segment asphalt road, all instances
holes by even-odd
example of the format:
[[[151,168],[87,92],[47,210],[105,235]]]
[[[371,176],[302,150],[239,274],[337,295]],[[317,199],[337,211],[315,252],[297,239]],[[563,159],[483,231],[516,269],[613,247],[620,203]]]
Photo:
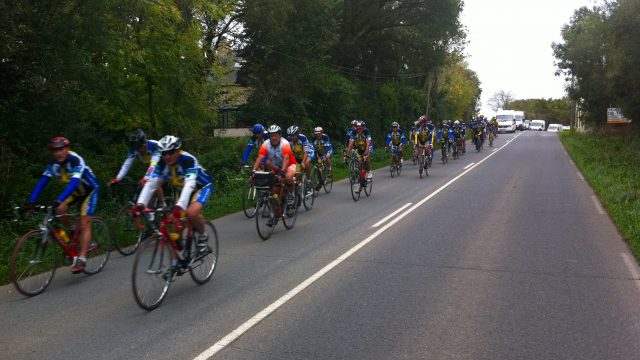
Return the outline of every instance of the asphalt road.
[[[220,236],[220,264],[211,282],[198,287],[188,276],[177,279],[160,308],[150,313],[139,309],[133,300],[130,279],[133,257],[121,257],[115,252],[102,273],[89,277],[68,274],[68,268],[60,268],[47,291],[33,298],[24,298],[9,285],[0,288],[0,359],[192,359],[200,355],[223,359],[638,359],[640,355],[640,287],[637,266],[623,240],[553,133],[539,132],[501,134],[493,149],[467,153],[462,159],[443,164],[434,162],[431,176],[419,180],[416,166],[406,162],[401,176],[391,179],[387,168],[374,172],[373,195],[355,202],[351,199],[348,182],[337,182],[330,194],[321,193],[310,213],[301,210],[295,229],[287,231],[280,223],[269,241],[260,241],[253,222],[240,213],[214,220]],[[376,224],[402,207],[401,211],[379,224]]]

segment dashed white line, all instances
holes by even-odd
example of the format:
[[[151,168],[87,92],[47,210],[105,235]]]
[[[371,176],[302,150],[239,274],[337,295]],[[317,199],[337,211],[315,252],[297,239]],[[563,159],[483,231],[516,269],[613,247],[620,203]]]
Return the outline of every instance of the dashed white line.
[[[599,214],[604,215],[605,213],[605,212],[600,203],[598,199],[595,195],[592,195],[592,200]]]
[[[400,212],[407,207],[411,205],[412,205],[412,203],[408,203],[403,206],[387,216],[372,226],[374,228],[379,226]]]
[[[423,199],[379,229],[330,263],[259,312],[237,328],[193,359],[196,360],[205,360],[210,358],[222,350],[283,305],[334,268],[342,262],[347,259],[409,214],[455,182],[473,169],[498,152],[492,152],[487,156],[476,164],[470,167],[454,178]],[[499,151],[508,145],[506,144],[498,149]]]

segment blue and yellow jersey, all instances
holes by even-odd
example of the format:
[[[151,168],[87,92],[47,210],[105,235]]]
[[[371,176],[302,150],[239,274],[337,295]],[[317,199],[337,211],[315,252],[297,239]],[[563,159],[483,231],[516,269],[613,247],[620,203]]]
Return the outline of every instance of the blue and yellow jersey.
[[[305,151],[311,159],[314,157],[314,148],[309,142],[306,136],[302,134],[297,134],[297,141],[294,142],[289,136],[287,139],[290,144],[291,149],[296,159],[297,163],[301,163],[303,159]]]
[[[99,188],[98,180],[91,169],[85,163],[84,159],[80,155],[70,150],[68,157],[61,163],[53,160],[46,168],[39,182],[31,195],[29,202],[34,203],[51,178],[58,178],[60,182],[68,185],[57,200],[63,202],[72,195],[81,196],[85,196],[89,194],[93,191]]]
[[[389,146],[390,144],[394,146],[399,146],[400,144],[404,145],[406,143],[406,139],[402,130],[398,129],[397,131],[391,131],[388,135],[386,141],[386,145]]]
[[[144,177],[148,179],[153,171],[153,167],[159,162],[161,155],[158,149],[158,142],[154,140],[147,140],[146,149],[147,147],[147,152],[143,154],[136,150],[129,152],[116,178],[118,180],[122,180],[126,175],[130,169],[134,161],[137,159],[141,161],[145,164],[150,164]]]
[[[332,146],[330,142],[329,138],[326,134],[322,134],[320,138],[316,136],[314,136],[312,144],[316,152],[319,156],[328,155],[326,154],[330,155],[333,153]]]

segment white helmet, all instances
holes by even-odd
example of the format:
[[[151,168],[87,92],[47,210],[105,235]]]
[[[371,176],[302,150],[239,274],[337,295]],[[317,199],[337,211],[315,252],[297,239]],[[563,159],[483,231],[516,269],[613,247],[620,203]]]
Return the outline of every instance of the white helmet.
[[[323,133],[323,128],[319,126],[317,126],[316,128],[315,126],[314,133],[318,134],[319,132],[320,134]]]
[[[274,125],[269,126],[269,129],[268,127],[267,131],[269,134],[276,133],[282,134],[282,130],[279,126],[274,124]]]
[[[299,127],[295,125],[291,125],[287,130],[287,134],[290,135],[290,136],[299,134]]]
[[[159,140],[158,145],[158,150],[161,152],[173,150],[176,150],[180,148],[182,144],[181,140],[177,137],[171,135],[167,135],[165,136]]]
[[[395,121],[390,125],[393,127],[399,127],[399,126],[398,122],[395,122]]]

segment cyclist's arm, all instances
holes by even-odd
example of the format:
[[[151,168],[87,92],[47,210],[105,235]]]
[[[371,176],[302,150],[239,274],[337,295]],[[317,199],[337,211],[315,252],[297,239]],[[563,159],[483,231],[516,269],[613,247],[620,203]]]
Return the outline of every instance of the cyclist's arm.
[[[161,152],[157,151],[152,154],[152,157],[150,161],[150,165],[145,174],[144,178],[147,182],[150,179],[155,169],[159,162],[161,157]]]
[[[249,157],[254,145],[250,138],[245,151],[242,158],[242,163],[243,165],[247,163]]]
[[[73,193],[78,187],[85,169],[85,164],[79,157],[73,157],[69,159],[72,168],[71,173],[71,178],[69,183],[61,195],[57,199],[58,202],[62,202],[73,194]]]
[[[198,168],[192,168],[187,170],[184,180],[184,186],[182,189],[179,199],[176,203],[176,205],[181,207],[184,210],[186,210],[189,204],[189,201],[192,195],[196,188],[196,183]]]
[[[268,155],[268,151],[267,149],[268,143],[266,140],[261,146],[258,151],[258,156],[255,162],[254,161],[253,170],[258,170],[258,169],[260,165]]]
[[[165,180],[165,176],[163,175],[162,166],[166,164],[162,160],[154,169],[150,177],[143,187],[140,193],[138,198],[137,203],[145,206],[146,207],[152,196],[156,191],[161,183]]]
[[[117,175],[116,174],[116,179],[119,181],[123,179],[126,175],[130,169],[134,161],[135,157],[135,153],[131,152],[130,151],[126,158]]]
[[[37,199],[41,193],[50,181],[51,177],[46,175],[43,175],[40,179],[29,198],[29,203],[35,203]]]
[[[386,144],[384,145],[389,146],[392,140],[392,136],[393,135],[389,134],[386,139]]]

